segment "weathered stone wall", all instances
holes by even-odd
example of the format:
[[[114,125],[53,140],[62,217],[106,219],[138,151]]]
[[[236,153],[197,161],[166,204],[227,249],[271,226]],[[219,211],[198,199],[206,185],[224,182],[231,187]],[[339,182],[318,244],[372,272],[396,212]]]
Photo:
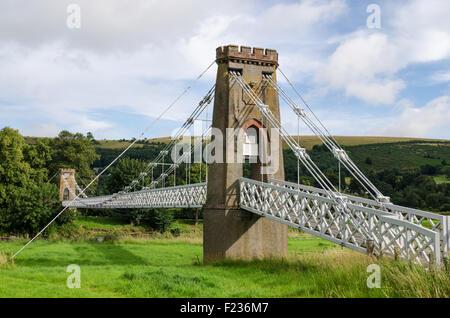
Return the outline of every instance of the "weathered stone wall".
[[[63,176],[65,176],[67,183],[72,190],[73,191],[69,191],[69,200],[75,199],[74,198],[73,193],[75,193],[76,189],[75,185],[73,181],[75,176],[75,170],[73,169],[66,169],[62,168],[60,169],[59,170],[59,177],[58,181],[60,194],[60,200],[63,201],[64,196],[64,192],[67,187],[63,180]]]

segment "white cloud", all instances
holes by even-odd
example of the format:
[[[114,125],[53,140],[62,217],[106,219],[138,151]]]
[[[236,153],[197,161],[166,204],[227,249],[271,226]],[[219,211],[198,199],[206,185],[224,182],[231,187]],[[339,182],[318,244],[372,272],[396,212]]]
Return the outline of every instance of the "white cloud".
[[[393,33],[404,58],[409,62],[430,62],[448,58],[450,57],[450,20],[447,13],[450,12],[450,2],[445,0],[431,0],[425,1],[417,0],[413,0],[406,3],[396,4],[391,7],[387,7],[387,15],[391,9],[393,13],[389,20],[389,24],[394,29]]]
[[[450,134],[450,96],[442,96],[428,102],[425,106],[418,108],[413,107],[406,104],[400,115],[389,123],[372,130],[372,134],[386,136],[417,137],[426,137],[439,136],[442,138],[447,138]]]
[[[29,136],[52,137],[57,136],[60,131],[59,127],[57,125],[53,124],[39,124],[31,126],[30,126],[19,130],[22,135]]]
[[[398,54],[396,48],[389,43],[388,36],[381,33],[368,34],[365,32],[358,32],[351,38],[344,41],[328,59],[327,63],[319,68],[316,75],[316,80],[327,83],[333,89],[343,89],[347,96],[352,96],[357,97],[369,103],[376,104],[386,104],[393,103],[399,91],[405,87],[403,81],[396,79],[392,79],[393,74],[399,69],[404,66],[404,63]]]
[[[132,4],[123,0],[77,1],[81,8],[81,29],[68,29],[66,24],[68,0],[55,1],[47,0],[32,1],[8,0],[0,2],[0,100],[13,101],[12,105],[4,106],[0,103],[0,119],[8,118],[12,111],[26,117],[29,127],[36,127],[36,133],[46,135],[55,131],[55,127],[105,134],[113,131],[112,122],[101,117],[112,111],[126,112],[143,116],[143,123],[132,128],[138,129],[146,127],[150,117],[156,117],[188,84],[196,76],[215,58],[215,48],[220,45],[234,43],[265,47],[291,42],[293,34],[302,34],[305,39],[326,21],[331,21],[344,12],[346,7],[344,0],[305,0],[290,4],[278,4],[263,7],[256,1],[225,0],[212,2],[206,0],[188,1],[163,0],[159,1],[136,0]],[[182,99],[164,118],[178,121],[185,119],[201,97],[202,90],[198,89]],[[202,88],[212,84],[215,77],[213,71],[206,75]],[[303,54],[295,53],[295,57],[302,58]],[[234,14],[239,7],[239,15]]]
[[[397,77],[399,71],[412,64],[438,61],[450,58],[450,23],[448,17],[450,10],[450,2],[437,0],[427,1],[416,0],[394,6],[390,3],[381,7],[381,14],[386,24],[378,31],[362,29],[347,36],[335,39],[338,43],[336,50],[330,55],[328,59],[318,70],[315,77],[317,81],[334,90],[343,90],[347,96],[356,97],[368,103],[375,104],[394,104],[400,91],[406,87],[404,81]]]
[[[432,83],[437,84],[450,82],[450,71],[440,71],[433,74],[432,75],[430,79]]]
[[[399,93],[406,87],[406,81],[399,77],[399,72],[414,63],[427,63],[448,58],[450,54],[450,20],[445,13],[450,12],[450,3],[434,1],[428,5],[419,0],[399,3],[385,2],[382,6],[382,32],[363,29],[346,34],[339,34],[339,24],[345,19],[355,19],[347,14],[350,9],[345,0],[301,0],[291,3],[262,4],[258,1],[221,0],[213,3],[205,0],[189,1],[157,1],[137,0],[131,5],[125,0],[76,1],[82,8],[82,25],[80,30],[70,30],[66,27],[67,5],[73,1],[38,0],[33,2],[21,0],[5,0],[0,3],[0,118],[2,123],[20,122],[20,115],[26,120],[29,133],[48,135],[62,129],[72,129],[107,137],[136,134],[183,90],[194,77],[214,59],[216,46],[234,43],[279,49],[281,67],[291,80],[305,84],[302,91],[309,101],[325,98],[328,90],[336,90],[373,104],[397,104]],[[372,114],[337,113],[320,107],[317,112],[333,132],[358,134],[376,127]],[[214,82],[215,75],[213,69],[193,92],[186,96],[164,118],[181,122],[188,115],[209,85]],[[130,127],[128,123],[121,125],[118,112],[141,116],[142,122]],[[434,79],[442,82],[449,79],[448,74],[443,71],[435,74]],[[330,46],[336,49],[329,53]],[[293,124],[286,118],[288,126]]]
[[[402,80],[396,80],[384,79],[380,80],[374,79],[363,81],[354,81],[347,84],[346,89],[346,94],[348,95],[357,97],[369,103],[376,104],[390,104],[396,100],[397,94],[406,86]]]

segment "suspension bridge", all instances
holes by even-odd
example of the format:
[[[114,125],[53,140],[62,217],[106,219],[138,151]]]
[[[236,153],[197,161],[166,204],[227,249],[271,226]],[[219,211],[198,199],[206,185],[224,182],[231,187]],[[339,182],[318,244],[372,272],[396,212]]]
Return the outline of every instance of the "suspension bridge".
[[[278,54],[275,50],[229,45],[216,49],[217,75],[216,82],[200,101],[191,114],[155,159],[123,190],[111,195],[88,197],[75,181],[75,171],[61,168],[60,175],[61,194],[64,208],[126,209],[135,208],[202,208],[204,216],[204,262],[226,258],[244,258],[287,257],[287,226],[293,227],[359,252],[377,256],[385,255],[415,263],[439,265],[448,254],[450,242],[450,216],[399,206],[390,202],[363,173],[334,138],[278,66]],[[360,184],[367,196],[361,197],[347,194],[329,180],[310,157],[298,138],[292,137],[281,122],[279,102],[280,97],[290,108],[293,116],[309,128],[333,155],[339,166],[348,171]],[[282,143],[292,150],[298,161],[298,183],[284,181]],[[190,168],[191,158],[200,152],[200,165],[205,167],[205,174],[200,168],[200,182],[192,183],[187,171],[185,184],[177,185],[177,170]],[[202,122],[200,141],[183,148],[183,154],[179,152],[180,141],[198,121]],[[300,183],[300,165],[304,166],[320,187],[311,187]],[[251,164],[251,178],[243,178],[243,161],[228,161],[230,150],[233,158],[242,157]],[[277,82],[277,71],[282,75],[297,97],[293,98]],[[214,104],[211,121],[208,115],[208,106]],[[166,162],[168,155],[176,153],[172,162]],[[229,129],[237,129],[238,133],[227,135]],[[221,143],[217,131],[227,138]],[[267,169],[276,162],[279,169]],[[300,100],[303,108],[294,101]]]

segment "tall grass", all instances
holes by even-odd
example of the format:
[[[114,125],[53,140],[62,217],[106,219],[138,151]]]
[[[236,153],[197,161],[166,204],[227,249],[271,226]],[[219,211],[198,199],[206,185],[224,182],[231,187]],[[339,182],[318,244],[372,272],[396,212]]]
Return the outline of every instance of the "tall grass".
[[[8,259],[6,255],[4,253],[0,252],[0,266],[6,265],[8,261]]]
[[[7,255],[6,253],[0,252],[0,268],[11,268],[15,267],[14,259],[10,260],[11,255]]]
[[[322,286],[327,292],[325,293],[327,297],[343,297],[356,296],[358,292],[352,293],[351,289],[353,281],[358,281],[362,278],[367,278],[368,274],[366,270],[368,265],[373,263],[380,266],[381,281],[380,296],[387,297],[418,297],[422,298],[437,297],[450,297],[450,274],[444,270],[431,270],[419,265],[410,264],[403,262],[398,262],[388,259],[378,260],[351,251],[336,249],[326,251],[324,255],[313,254],[303,260],[310,265],[314,264],[320,268],[323,274],[317,276],[316,281],[318,286]],[[359,292],[363,291],[364,288],[360,288]]]
[[[168,233],[151,233],[140,231],[129,231],[127,224],[108,227],[102,222],[98,226],[91,220],[82,225],[78,238],[66,238],[49,234],[47,239],[38,239],[16,258],[16,265],[7,262],[10,255],[28,241],[23,237],[0,242],[0,297],[446,297],[450,297],[450,276],[448,271],[430,270],[423,267],[395,261],[385,258],[380,260],[340,247],[332,243],[295,230],[289,230],[289,257],[285,259],[273,259],[246,261],[229,260],[210,264],[202,264],[202,227],[178,222],[174,226],[182,229],[181,236],[176,237]],[[68,290],[66,284],[66,266],[70,264],[79,264],[82,269],[82,288],[78,290]],[[368,288],[366,282],[368,277],[367,266],[373,263],[378,264],[381,270],[381,288]],[[96,240],[100,236],[105,239],[101,242]]]
[[[430,270],[424,267],[388,259],[379,260],[353,251],[339,248],[333,248],[320,251],[308,251],[291,257],[287,260],[256,260],[248,262],[242,261],[225,261],[214,264],[213,266],[233,268],[251,268],[255,271],[260,271],[274,274],[282,272],[286,275],[285,279],[297,279],[305,285],[301,290],[297,290],[283,295],[285,297],[298,297],[301,291],[301,297],[327,297],[336,298],[359,297],[426,298],[450,298],[450,276],[448,271],[442,270]],[[367,267],[371,264],[376,264],[380,266],[381,281],[380,288],[370,289],[366,283],[368,276]]]

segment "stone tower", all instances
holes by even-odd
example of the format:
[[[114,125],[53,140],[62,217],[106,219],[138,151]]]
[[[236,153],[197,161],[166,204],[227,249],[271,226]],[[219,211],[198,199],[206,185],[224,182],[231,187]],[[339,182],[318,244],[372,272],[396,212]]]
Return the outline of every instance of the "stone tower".
[[[226,258],[239,259],[245,259],[283,257],[287,257],[287,226],[271,220],[243,210],[239,209],[239,180],[243,175],[243,164],[238,162],[228,163],[224,159],[223,163],[211,163],[209,167],[207,201],[204,207],[204,262],[210,262]],[[241,128],[243,132],[251,128],[267,128],[268,132],[262,142],[271,143],[270,125],[261,116],[260,112],[240,86],[232,81],[229,71],[238,71],[258,95],[264,104],[268,105],[273,114],[280,120],[280,115],[278,95],[271,87],[266,87],[262,81],[263,74],[270,74],[276,82],[276,69],[278,65],[278,54],[275,50],[231,45],[223,47],[218,47],[216,51],[216,61],[218,65],[212,126],[221,130],[225,137],[227,128]],[[284,181],[283,155],[281,149],[281,141],[279,141],[280,149],[277,153],[280,168],[272,175],[260,175],[261,164],[259,160],[251,165],[252,178],[266,182],[271,177]],[[226,153],[227,141],[223,141],[224,158]],[[243,145],[238,142],[235,151]]]
[[[76,193],[76,187],[74,183],[75,173],[75,169],[70,169],[63,168],[59,169],[59,177],[58,181],[60,192],[60,199],[61,201],[74,199],[74,195],[72,194]],[[64,182],[64,178],[66,179],[66,183]],[[72,190],[69,190],[69,186],[70,188]]]

